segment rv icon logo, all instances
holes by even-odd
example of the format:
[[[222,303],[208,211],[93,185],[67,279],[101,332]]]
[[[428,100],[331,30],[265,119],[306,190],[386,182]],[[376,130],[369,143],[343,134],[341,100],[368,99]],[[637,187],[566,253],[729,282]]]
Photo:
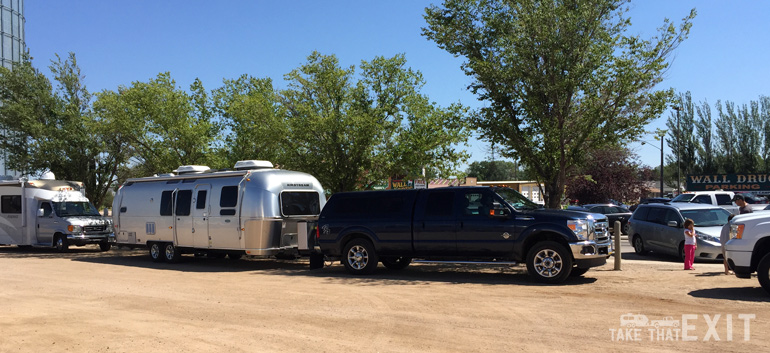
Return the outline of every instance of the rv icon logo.
[[[669,316],[659,320],[649,320],[646,315],[640,314],[633,314],[629,313],[621,316],[620,319],[620,326],[629,328],[640,327],[653,327],[657,328],[664,327],[680,327],[680,322]]]

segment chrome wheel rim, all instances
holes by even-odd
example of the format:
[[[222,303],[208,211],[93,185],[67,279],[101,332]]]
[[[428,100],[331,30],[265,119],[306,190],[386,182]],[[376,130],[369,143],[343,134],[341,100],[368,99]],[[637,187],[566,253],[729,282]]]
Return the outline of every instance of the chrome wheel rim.
[[[563,271],[563,262],[559,253],[551,249],[542,249],[534,256],[534,266],[537,273],[542,277],[551,278],[556,276]]]
[[[643,250],[643,246],[641,238],[637,237],[636,237],[634,241],[634,248],[636,252],[640,252]]]
[[[157,259],[160,255],[160,251],[159,246],[155,243],[156,244],[152,244],[150,248],[150,253],[152,258]]]
[[[174,246],[172,245],[167,245],[165,248],[165,254],[167,259],[172,259],[174,258],[175,250]]]
[[[348,263],[354,270],[360,270],[366,267],[369,261],[369,255],[365,247],[359,245],[355,245],[348,250],[347,259]]]

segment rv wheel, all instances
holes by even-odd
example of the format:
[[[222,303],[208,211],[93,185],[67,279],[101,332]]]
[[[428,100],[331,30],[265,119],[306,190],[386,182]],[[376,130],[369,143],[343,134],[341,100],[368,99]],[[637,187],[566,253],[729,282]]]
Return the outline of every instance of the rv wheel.
[[[55,247],[57,251],[61,252],[65,252],[68,250],[69,246],[66,236],[60,234],[55,237]]]
[[[149,244],[149,253],[151,257],[154,262],[160,262],[164,259],[161,255],[162,250],[160,244],[156,242],[153,242]]]
[[[177,248],[171,243],[166,243],[165,247],[164,248],[165,260],[170,263],[174,263],[179,261],[181,257],[181,253],[178,248]]]

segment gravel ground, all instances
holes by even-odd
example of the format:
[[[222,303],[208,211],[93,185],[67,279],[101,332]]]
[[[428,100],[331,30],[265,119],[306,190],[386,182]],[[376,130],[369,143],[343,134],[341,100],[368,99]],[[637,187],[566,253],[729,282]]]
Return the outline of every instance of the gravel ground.
[[[153,263],[144,250],[114,250],[103,253],[93,246],[76,248],[62,255],[47,249],[24,249],[0,245],[0,352],[305,352],[331,352],[348,351],[397,352],[597,351],[760,352],[770,347],[770,297],[759,286],[756,278],[744,280],[722,274],[722,263],[696,263],[696,271],[682,271],[682,264],[666,257],[624,255],[623,271],[614,271],[611,263],[560,285],[542,285],[529,279],[523,266],[415,264],[402,271],[389,271],[381,266],[374,275],[363,277],[350,276],[338,262],[321,270],[308,270],[307,260],[281,261],[249,258],[237,260],[184,257],[180,264]],[[650,321],[670,317],[680,326],[655,328],[638,321],[636,328],[621,327],[622,314],[644,314]]]

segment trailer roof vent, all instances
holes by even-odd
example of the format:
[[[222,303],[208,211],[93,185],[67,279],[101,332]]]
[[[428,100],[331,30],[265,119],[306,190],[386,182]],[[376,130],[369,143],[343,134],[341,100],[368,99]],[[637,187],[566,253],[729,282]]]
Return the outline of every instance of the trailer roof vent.
[[[264,169],[269,169],[273,168],[273,164],[269,161],[255,160],[242,160],[244,161],[239,161],[235,164],[234,168],[237,170],[243,170]]]
[[[179,175],[186,174],[191,174],[204,173],[210,171],[210,169],[208,166],[196,165],[187,165],[185,166],[181,166],[177,168],[178,169],[173,171],[179,174]]]

